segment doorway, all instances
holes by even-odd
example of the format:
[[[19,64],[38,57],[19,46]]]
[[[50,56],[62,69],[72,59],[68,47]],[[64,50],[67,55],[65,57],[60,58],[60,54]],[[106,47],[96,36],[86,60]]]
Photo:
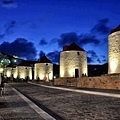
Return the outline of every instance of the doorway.
[[[79,70],[77,69],[75,69],[75,78],[78,78],[79,76]]]

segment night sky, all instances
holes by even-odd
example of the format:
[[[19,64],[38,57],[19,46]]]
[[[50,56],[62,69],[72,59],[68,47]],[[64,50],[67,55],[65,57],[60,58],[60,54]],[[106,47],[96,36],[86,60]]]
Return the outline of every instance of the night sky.
[[[32,60],[37,59],[44,54],[54,63],[59,63],[59,56],[62,49],[63,45],[69,45],[74,41],[87,52],[88,58],[88,64],[103,64],[108,61],[108,37],[110,30],[116,27],[120,24],[120,0],[0,0],[0,51],[4,52],[11,55],[16,55],[21,58]]]

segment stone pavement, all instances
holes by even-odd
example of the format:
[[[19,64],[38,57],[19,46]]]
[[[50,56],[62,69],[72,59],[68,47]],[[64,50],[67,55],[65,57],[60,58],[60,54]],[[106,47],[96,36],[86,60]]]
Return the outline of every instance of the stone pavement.
[[[12,90],[11,85],[10,87],[7,83],[5,89],[5,95],[1,98],[0,96],[0,120],[45,120],[37,114],[22,98],[16,93]]]
[[[120,120],[120,98],[112,97],[97,95],[74,92],[77,91],[75,89],[70,89],[75,91],[73,92],[66,90],[62,90],[65,88],[58,89],[57,90],[55,86],[55,89],[49,87],[54,87],[52,86],[42,86],[39,84],[35,85],[29,84],[12,84],[13,87],[15,87],[20,90],[24,93],[30,96],[34,99],[38,101],[38,102],[52,110],[52,111],[56,113],[64,119],[67,120]],[[119,93],[119,91],[116,92],[118,93],[117,96]],[[113,90],[112,93],[114,92]]]
[[[6,90],[5,96],[4,98],[0,98],[0,120],[33,120],[43,120],[43,118],[34,111],[22,98],[15,93],[11,87],[11,86],[16,88],[20,90],[22,92],[30,96],[37,101],[50,109],[66,120],[120,120],[120,98],[103,96],[99,95],[87,94],[62,90],[63,89],[58,89],[48,88],[44,86],[39,85],[35,85],[24,83],[13,83],[10,87],[7,83],[5,92]],[[120,91],[112,91],[110,90],[107,92],[112,93],[117,93],[118,96],[120,92]],[[107,90],[103,90],[104,93]],[[96,90],[99,91],[101,90]]]

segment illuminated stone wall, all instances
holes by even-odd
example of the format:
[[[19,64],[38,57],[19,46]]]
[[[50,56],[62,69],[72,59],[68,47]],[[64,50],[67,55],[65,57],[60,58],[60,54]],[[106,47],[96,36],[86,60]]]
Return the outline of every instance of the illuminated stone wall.
[[[81,77],[82,74],[86,74],[87,76],[87,56],[85,51],[76,51],[72,50],[74,51],[62,51],[60,55],[60,77],[75,77],[75,69],[78,69],[79,73],[79,77]]]
[[[12,77],[12,74],[14,78],[17,78],[17,73],[16,68],[8,67],[4,69],[4,75],[6,75],[8,77]]]
[[[53,79],[53,64],[51,63],[36,63],[34,69],[34,76],[35,78],[33,79],[37,80],[39,76],[40,81],[41,80],[43,80],[48,81]]]
[[[24,66],[18,66],[16,67],[17,77],[23,79],[21,78],[25,79],[28,75],[29,77],[29,79],[32,80],[32,67]]]
[[[54,85],[60,85],[71,86],[75,86],[81,88],[92,88],[107,89],[113,89],[120,90],[120,74],[109,74],[111,75],[106,75],[95,77],[89,77],[73,78],[69,79],[63,78],[59,78],[54,80]]]
[[[108,47],[108,74],[115,73],[120,73],[120,31],[116,31],[118,32],[115,32],[109,35],[109,39],[108,44],[109,42]]]

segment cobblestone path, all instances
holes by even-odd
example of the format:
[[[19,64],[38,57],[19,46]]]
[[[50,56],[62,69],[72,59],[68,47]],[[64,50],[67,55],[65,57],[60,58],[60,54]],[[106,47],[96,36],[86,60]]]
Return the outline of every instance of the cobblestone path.
[[[53,89],[47,88],[41,86],[31,85],[33,84],[28,84],[22,83],[24,84],[12,84],[12,86],[18,89],[26,94],[30,96],[56,113],[64,119],[67,120],[120,120],[120,99],[118,98],[101,96],[97,95],[84,94],[82,93],[70,92],[62,90]]]

